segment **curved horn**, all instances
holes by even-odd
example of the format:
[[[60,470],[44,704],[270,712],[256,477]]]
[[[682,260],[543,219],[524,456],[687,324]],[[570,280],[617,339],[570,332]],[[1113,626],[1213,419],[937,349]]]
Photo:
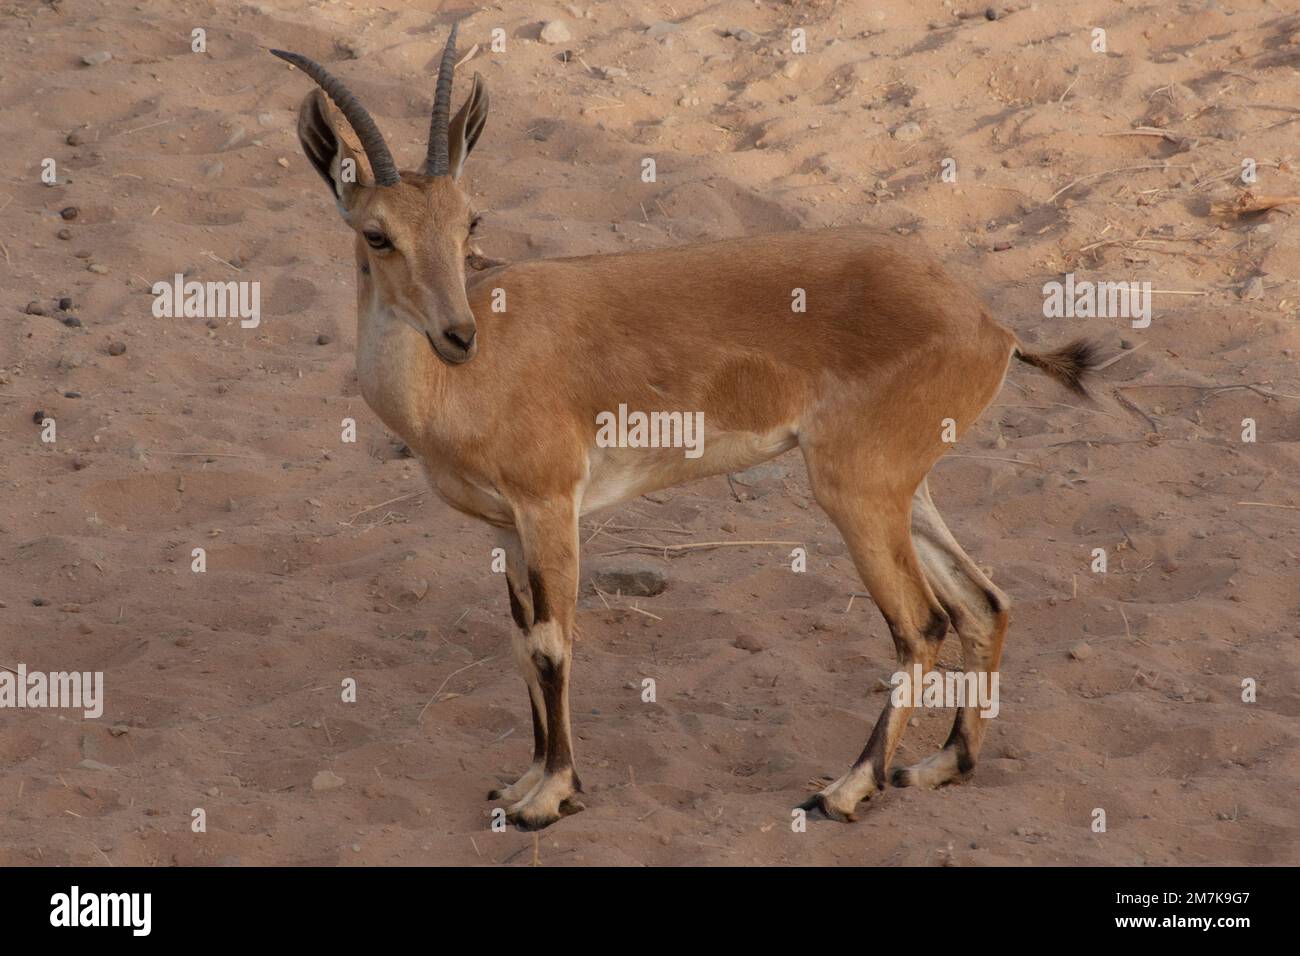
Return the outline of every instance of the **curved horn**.
[[[450,174],[449,163],[449,127],[451,100],[456,54],[458,22],[453,24],[441,58],[431,119],[428,147],[424,171],[428,176],[445,176]]]
[[[376,183],[381,186],[394,186],[401,180],[391,154],[377,126],[369,114],[352,93],[335,77],[314,61],[302,55],[277,49],[271,49],[272,54],[294,65],[316,82],[340,110],[358,136],[371,166]]]

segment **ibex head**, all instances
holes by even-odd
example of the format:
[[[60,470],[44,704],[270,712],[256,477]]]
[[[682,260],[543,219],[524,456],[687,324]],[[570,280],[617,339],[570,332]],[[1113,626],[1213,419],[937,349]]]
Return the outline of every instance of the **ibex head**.
[[[279,50],[269,51],[299,68],[321,87],[307,95],[299,108],[298,135],[305,154],[331,189],[342,218],[354,230],[360,307],[385,311],[424,334],[437,354],[450,365],[466,362],[476,354],[476,324],[465,293],[465,264],[470,236],[478,219],[458,182],[465,161],[484,128],[489,100],[483,79],[476,73],[468,99],[452,120],[450,112],[457,28],[453,26],[440,61],[425,165],[418,171],[399,172],[383,137],[369,113],[338,79],[307,57]],[[325,101],[327,95],[354,131],[368,163],[368,170],[340,132],[338,119]]]

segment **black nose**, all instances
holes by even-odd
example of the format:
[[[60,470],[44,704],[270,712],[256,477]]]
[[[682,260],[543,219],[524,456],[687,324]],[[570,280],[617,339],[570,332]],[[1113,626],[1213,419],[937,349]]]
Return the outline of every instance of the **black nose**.
[[[471,325],[449,327],[444,333],[445,338],[462,350],[468,352],[474,343],[476,335],[476,327]]]

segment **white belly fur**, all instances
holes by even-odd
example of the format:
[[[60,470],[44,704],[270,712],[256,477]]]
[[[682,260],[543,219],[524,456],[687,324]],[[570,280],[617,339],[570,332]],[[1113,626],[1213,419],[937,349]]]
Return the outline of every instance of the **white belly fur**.
[[[628,448],[594,447],[588,451],[588,477],[582,499],[581,514],[586,514],[667,487],[710,476],[740,471],[767,460],[795,446],[797,439],[797,430],[791,425],[763,433],[743,432],[705,432],[702,456],[688,459],[684,448]]]

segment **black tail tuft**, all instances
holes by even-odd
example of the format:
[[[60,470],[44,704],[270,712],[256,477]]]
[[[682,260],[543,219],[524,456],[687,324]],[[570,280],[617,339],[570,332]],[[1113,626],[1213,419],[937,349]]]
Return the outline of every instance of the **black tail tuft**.
[[[1013,354],[1021,361],[1035,367],[1080,396],[1091,398],[1083,382],[1090,372],[1101,364],[1099,345],[1094,340],[1078,339],[1056,350],[1040,353],[1028,352],[1018,345]]]

